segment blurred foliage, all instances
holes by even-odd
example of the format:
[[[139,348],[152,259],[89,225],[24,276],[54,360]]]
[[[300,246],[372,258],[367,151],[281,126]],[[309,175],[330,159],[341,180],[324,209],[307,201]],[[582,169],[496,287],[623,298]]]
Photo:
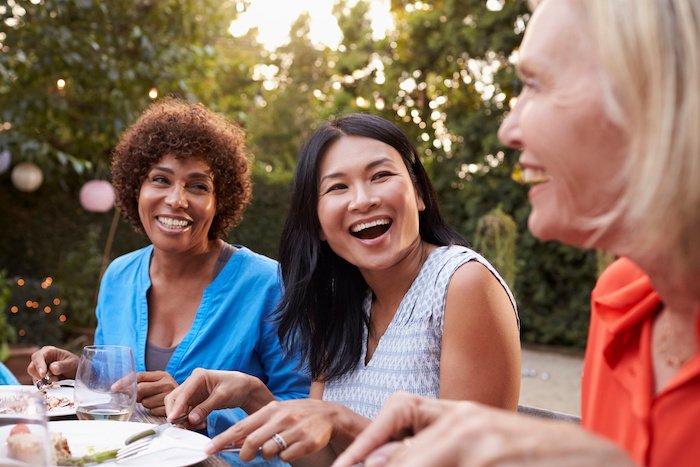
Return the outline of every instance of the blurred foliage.
[[[374,112],[397,123],[415,143],[438,191],[444,215],[463,235],[481,247],[477,223],[497,207],[515,221],[515,266],[498,265],[506,276],[517,270],[513,288],[519,302],[523,341],[584,346],[588,319],[588,296],[597,275],[597,254],[537,240],[527,232],[527,188],[510,180],[518,154],[500,144],[495,133],[518,87],[512,61],[529,16],[525,0],[502,1],[500,11],[489,11],[484,0],[391,0],[395,28],[382,38],[373,39],[367,1],[337,0],[334,10],[343,37],[336,51],[312,43],[309,17],[303,14],[292,27],[289,44],[268,52],[257,41],[256,29],[238,38],[227,33],[228,25],[248,4],[242,0],[134,0],[127,9],[120,0],[8,0],[0,12],[0,149],[10,149],[14,163],[30,160],[42,166],[47,181],[35,194],[20,193],[11,186],[8,173],[0,175],[0,218],[5,226],[0,244],[0,263],[11,275],[54,276],[66,300],[67,326],[91,325],[101,258],[112,214],[87,214],[77,203],[78,188],[90,178],[106,178],[110,153],[120,133],[150,101],[148,90],[198,101],[239,121],[247,131],[253,160],[254,199],[241,225],[232,231],[229,240],[276,257],[278,236],[287,210],[291,177],[299,149],[310,132],[329,117],[355,111]],[[120,221],[110,257],[114,257],[148,243]],[[513,255],[499,250],[487,254],[494,263]],[[59,90],[57,79],[65,79],[66,86]]]
[[[514,287],[517,270],[516,247],[517,235],[517,226],[514,220],[498,207],[482,217],[477,224],[474,241],[474,248],[481,254],[489,258],[492,264],[499,272],[507,284],[512,288]]]
[[[9,344],[15,342],[16,336],[14,328],[8,323],[6,311],[11,295],[10,283],[8,279],[6,271],[0,269],[0,362],[4,361],[7,357],[9,352]]]
[[[53,283],[52,278],[48,277],[41,280],[28,277],[15,277],[11,284],[11,295],[7,304],[8,312],[8,322],[16,332],[16,343],[42,346],[47,345],[60,345],[64,340],[64,330],[65,316],[63,312],[64,306],[59,297],[57,288]]]

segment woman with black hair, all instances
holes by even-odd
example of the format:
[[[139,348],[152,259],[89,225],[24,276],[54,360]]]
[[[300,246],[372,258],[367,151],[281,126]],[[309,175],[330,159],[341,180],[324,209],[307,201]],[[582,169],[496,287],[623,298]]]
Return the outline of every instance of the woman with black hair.
[[[324,460],[332,459],[376,416],[385,399],[398,390],[435,398],[466,399],[515,410],[519,394],[520,354],[516,306],[506,284],[487,261],[466,246],[466,242],[441,218],[436,195],[414,147],[396,126],[380,117],[353,113],[320,127],[303,148],[297,166],[291,205],[281,239],[280,260],[285,289],[279,316],[279,337],[291,348],[300,348],[312,376],[311,400],[269,404],[213,440],[212,453],[229,443],[242,444],[241,459],[252,459],[259,447],[266,458],[276,455],[289,462],[328,446]],[[165,401],[170,418],[180,416],[189,405],[203,417],[208,410],[240,404],[239,375],[203,372],[187,381]]]

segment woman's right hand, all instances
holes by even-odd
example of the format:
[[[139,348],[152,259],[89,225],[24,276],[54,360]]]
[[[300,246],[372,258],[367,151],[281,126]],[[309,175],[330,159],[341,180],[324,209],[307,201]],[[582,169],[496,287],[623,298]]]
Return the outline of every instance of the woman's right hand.
[[[41,379],[48,373],[50,373],[50,382],[57,381],[59,376],[66,378],[75,378],[79,357],[68,351],[51,346],[45,346],[31,355],[31,362],[26,370],[35,382]]]
[[[362,461],[366,467],[390,466],[417,467],[426,465],[443,466],[521,465],[525,466],[598,465],[635,466],[625,452],[609,441],[598,437],[569,422],[543,420],[465,401],[430,400],[413,395],[400,394],[391,397],[373,423],[367,427],[335,462],[332,467],[346,467]],[[406,439],[404,443],[390,442],[402,438]],[[416,435],[410,438],[404,438],[409,433]]]
[[[188,422],[191,427],[200,427],[212,411],[227,408],[241,408],[249,414],[253,413],[275,398],[259,378],[240,372],[234,371],[206,370],[198,368],[179,386],[165,397],[165,410],[170,421],[189,412]]]

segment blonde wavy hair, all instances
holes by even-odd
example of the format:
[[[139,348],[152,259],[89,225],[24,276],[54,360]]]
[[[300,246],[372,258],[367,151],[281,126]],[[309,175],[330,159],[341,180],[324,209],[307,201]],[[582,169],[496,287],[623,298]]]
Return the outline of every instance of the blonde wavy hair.
[[[700,246],[694,244],[700,240],[700,0],[571,0],[585,11],[593,42],[601,59],[610,91],[604,98],[612,121],[624,130],[629,145],[627,161],[621,177],[623,181],[622,195],[606,214],[593,221],[603,231],[614,223],[623,226],[624,238],[618,239],[612,249],[627,254],[633,251],[646,257],[663,257],[680,277],[700,277]],[[534,8],[542,1],[530,0],[530,6]]]

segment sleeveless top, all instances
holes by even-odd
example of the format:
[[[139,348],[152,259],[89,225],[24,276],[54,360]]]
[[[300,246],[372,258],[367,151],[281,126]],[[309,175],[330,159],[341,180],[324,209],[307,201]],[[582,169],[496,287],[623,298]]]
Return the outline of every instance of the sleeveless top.
[[[454,245],[436,248],[428,257],[400,304],[369,362],[365,365],[367,342],[367,328],[363,332],[362,355],[355,370],[325,384],[323,399],[342,404],[358,414],[371,419],[375,418],[388,396],[399,390],[431,398],[438,398],[440,387],[440,362],[446,298],[449,281],[456,270],[462,265],[470,261],[477,261],[487,267],[507,292],[513,306],[516,321],[518,317],[515,301],[507,285],[486,259],[467,247]],[[364,312],[369,315],[373,296],[370,290],[363,306]]]

